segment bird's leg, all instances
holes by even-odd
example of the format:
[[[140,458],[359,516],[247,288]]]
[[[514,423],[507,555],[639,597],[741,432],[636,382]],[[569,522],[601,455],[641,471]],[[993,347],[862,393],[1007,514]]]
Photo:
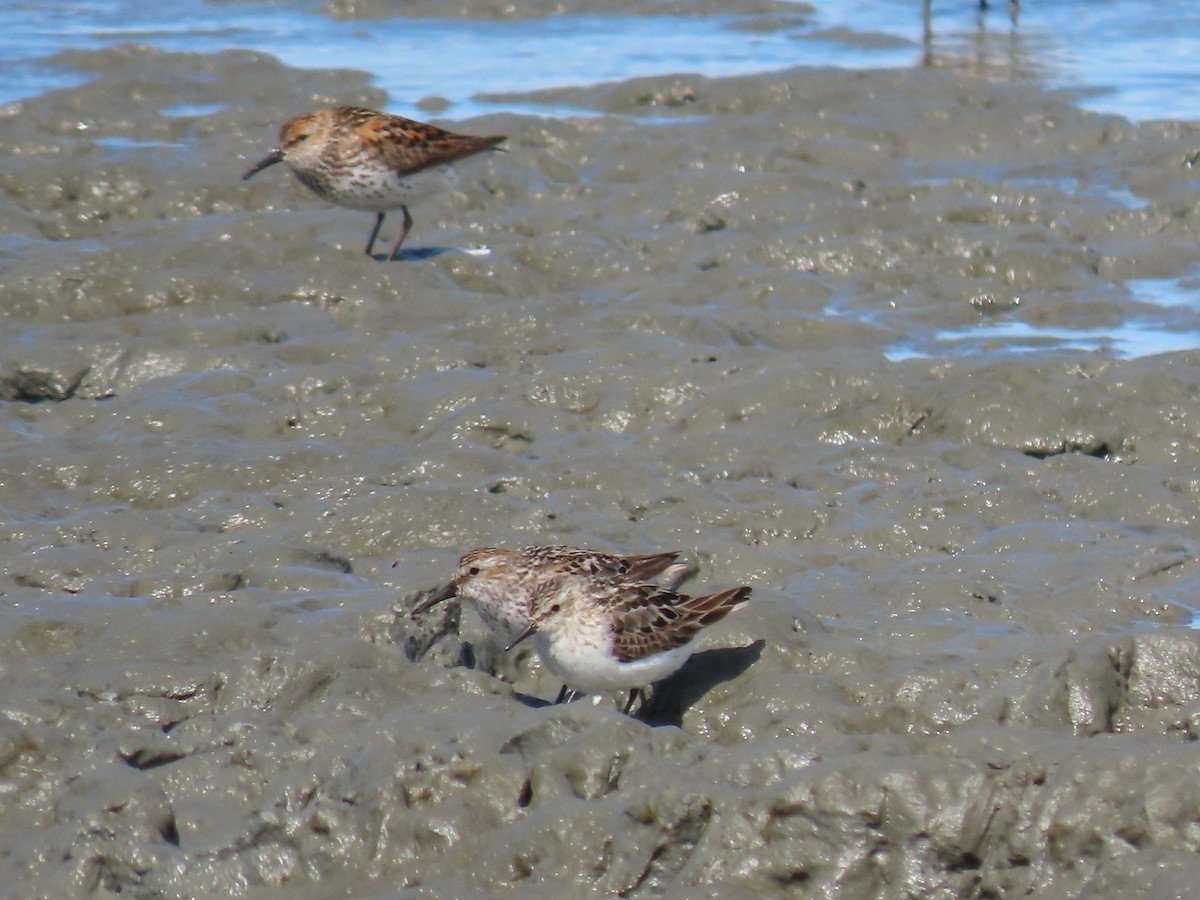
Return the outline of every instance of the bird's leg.
[[[563,703],[571,692],[571,690],[567,684],[563,684],[557,697],[553,704],[558,705]]]
[[[368,256],[373,256],[373,248],[386,214],[383,210],[377,213],[377,218],[366,247],[365,252]]]
[[[630,689],[628,700],[623,710],[624,714],[629,715],[636,698],[642,697],[642,706],[644,709],[645,703],[645,696],[642,688],[638,687]]]
[[[406,205],[400,207],[403,217],[403,224],[400,235],[393,246],[389,257],[390,261],[395,259],[413,223],[413,220]]]

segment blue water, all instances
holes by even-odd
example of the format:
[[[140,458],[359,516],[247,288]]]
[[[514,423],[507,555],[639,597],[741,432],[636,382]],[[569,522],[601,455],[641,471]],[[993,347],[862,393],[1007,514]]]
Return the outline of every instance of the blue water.
[[[1104,350],[1115,356],[1125,358],[1200,348],[1200,329],[1176,330],[1166,324],[1152,320],[1132,319],[1115,329],[1084,329],[1042,328],[1018,321],[1006,322],[955,331],[937,332],[918,346],[903,344],[889,348],[885,354],[892,360],[931,356],[962,356],[1002,347],[1008,353],[1027,352],[1044,349],[1067,348],[1086,350]]]
[[[43,59],[64,48],[100,48],[129,40],[171,50],[214,51],[232,46],[266,51],[295,66],[365,68],[392,97],[391,110],[414,112],[417,99],[439,95],[456,104],[457,118],[496,108],[471,100],[478,92],[511,92],[682,71],[722,75],[778,69],[798,64],[879,67],[933,65],[1081,90],[1084,106],[1137,119],[1191,117],[1200,106],[1200,5],[1182,0],[1148,3],[1141,0],[1026,0],[1015,24],[1002,1],[981,13],[975,0],[940,0],[932,5],[927,25],[920,0],[818,0],[816,14],[784,18],[779,27],[754,27],[754,18],[724,17],[562,15],[519,22],[390,18],[364,21],[336,21],[321,13],[320,2],[284,5],[244,2],[162,4],[148,0],[86,0],[46,2],[0,2],[0,104],[81,81],[82,76],[48,66]],[[874,37],[869,40],[845,39],[846,29]]]
[[[338,22],[321,13],[321,2],[283,4],[240,2],[165,4],[148,0],[88,0],[45,2],[0,2],[0,104],[85,81],[86,75],[46,61],[61,49],[96,49],[131,41],[167,50],[210,52],[233,47],[265,51],[293,66],[352,68],[368,71],[389,96],[389,111],[421,117],[420,99],[440,96],[452,105],[443,114],[454,119],[503,109],[547,115],[576,112],[533,104],[484,102],[476,96],[679,72],[695,72],[713,76],[759,72],[795,66],[890,67],[932,66],[1076,91],[1083,107],[1136,119],[1189,118],[1200,106],[1200,5],[1182,0],[1025,0],[1015,22],[1003,0],[980,12],[976,0],[937,0],[925,14],[920,0],[816,0],[817,13],[763,19],[726,17],[562,15],[516,22],[395,18]],[[1152,307],[1175,307],[1174,314],[1150,314],[1105,333],[1053,331],[1010,322],[932,337],[921,347],[891,347],[892,356],[974,352],[999,345],[1015,351],[1052,346],[1103,349],[1122,357],[1200,346],[1200,327],[1179,311],[1200,312],[1200,288],[1182,279],[1128,284],[1133,297]],[[183,106],[172,113],[193,115],[205,111]]]

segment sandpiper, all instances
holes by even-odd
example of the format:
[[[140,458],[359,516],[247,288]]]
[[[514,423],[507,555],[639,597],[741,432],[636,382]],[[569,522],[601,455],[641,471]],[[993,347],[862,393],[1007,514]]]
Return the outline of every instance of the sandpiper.
[[[576,578],[599,582],[645,582],[669,569],[680,555],[678,551],[636,556],[622,556],[567,546],[551,545],[520,548],[483,547],[472,550],[462,556],[452,581],[441,590],[422,601],[410,614],[414,618],[441,602],[456,596],[471,602],[485,623],[502,642],[510,643],[530,625],[530,605],[534,594],[545,582]]]
[[[693,639],[701,629],[744,605],[752,589],[746,585],[715,594],[693,597],[654,585],[577,577],[543,582],[531,598],[531,623],[508,645],[508,650],[532,635],[545,667],[574,691],[595,692],[630,689],[624,712],[628,713],[639,695],[645,709],[644,687],[677,671],[695,650]]]
[[[403,216],[403,228],[386,259],[395,259],[413,223],[407,204],[418,197],[445,187],[449,180],[446,165],[495,147],[507,138],[501,135],[477,136],[458,134],[424,123],[362,107],[341,106],[294,117],[281,126],[278,146],[241,176],[247,180],[265,168],[283,161],[304,185],[325,200],[347,208],[375,211],[377,215],[365,252],[371,255],[387,210],[399,209]]]

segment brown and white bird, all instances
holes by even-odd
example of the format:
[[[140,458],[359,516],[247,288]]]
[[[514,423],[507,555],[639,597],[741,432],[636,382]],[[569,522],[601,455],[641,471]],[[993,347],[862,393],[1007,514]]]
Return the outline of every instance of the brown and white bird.
[[[572,689],[590,693],[630,689],[624,711],[628,713],[639,695],[645,704],[644,687],[677,671],[695,651],[693,640],[700,630],[745,605],[752,588],[743,586],[714,594],[693,597],[649,584],[624,583],[610,579],[567,578],[544,581],[532,597],[529,626],[509,645],[509,649],[531,636],[547,669]]]
[[[280,129],[278,146],[243,174],[246,180],[268,167],[283,161],[303,184],[320,197],[339,206],[376,212],[376,220],[365,250],[371,256],[387,211],[399,209],[403,216],[403,228],[386,259],[395,259],[413,223],[407,204],[418,198],[448,186],[451,180],[447,165],[496,147],[506,139],[504,135],[476,136],[453,133],[435,126],[361,107],[341,106],[290,118]]]
[[[672,567],[680,554],[673,552],[636,556],[624,556],[559,545],[518,548],[484,547],[473,549],[462,556],[452,580],[441,590],[423,600],[410,614],[414,618],[441,602],[456,596],[469,601],[492,632],[505,644],[510,644],[529,627],[531,620],[530,608],[535,593],[547,582],[570,578],[601,582],[635,583],[648,581]],[[691,567],[680,566],[687,572]]]

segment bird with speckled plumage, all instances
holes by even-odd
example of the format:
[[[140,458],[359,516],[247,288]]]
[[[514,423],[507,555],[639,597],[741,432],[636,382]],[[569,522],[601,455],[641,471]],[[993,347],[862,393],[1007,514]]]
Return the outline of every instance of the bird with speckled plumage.
[[[371,256],[387,211],[399,209],[403,216],[402,229],[386,258],[395,259],[414,222],[407,205],[421,196],[447,188],[451,181],[448,165],[496,147],[507,138],[501,135],[481,136],[457,134],[431,125],[362,107],[342,106],[297,116],[282,124],[277,147],[243,174],[244,181],[276,163],[284,163],[308,189],[320,197],[339,206],[376,212],[376,220],[365,250]]]
[[[580,578],[544,581],[532,598],[530,624],[509,646],[508,650],[531,636],[546,668],[571,689],[591,693],[629,689],[629,695],[623,711],[629,713],[639,695],[645,710],[645,687],[676,672],[695,651],[694,639],[701,630],[745,605],[752,588],[743,586],[709,595],[690,596],[655,585]]]

